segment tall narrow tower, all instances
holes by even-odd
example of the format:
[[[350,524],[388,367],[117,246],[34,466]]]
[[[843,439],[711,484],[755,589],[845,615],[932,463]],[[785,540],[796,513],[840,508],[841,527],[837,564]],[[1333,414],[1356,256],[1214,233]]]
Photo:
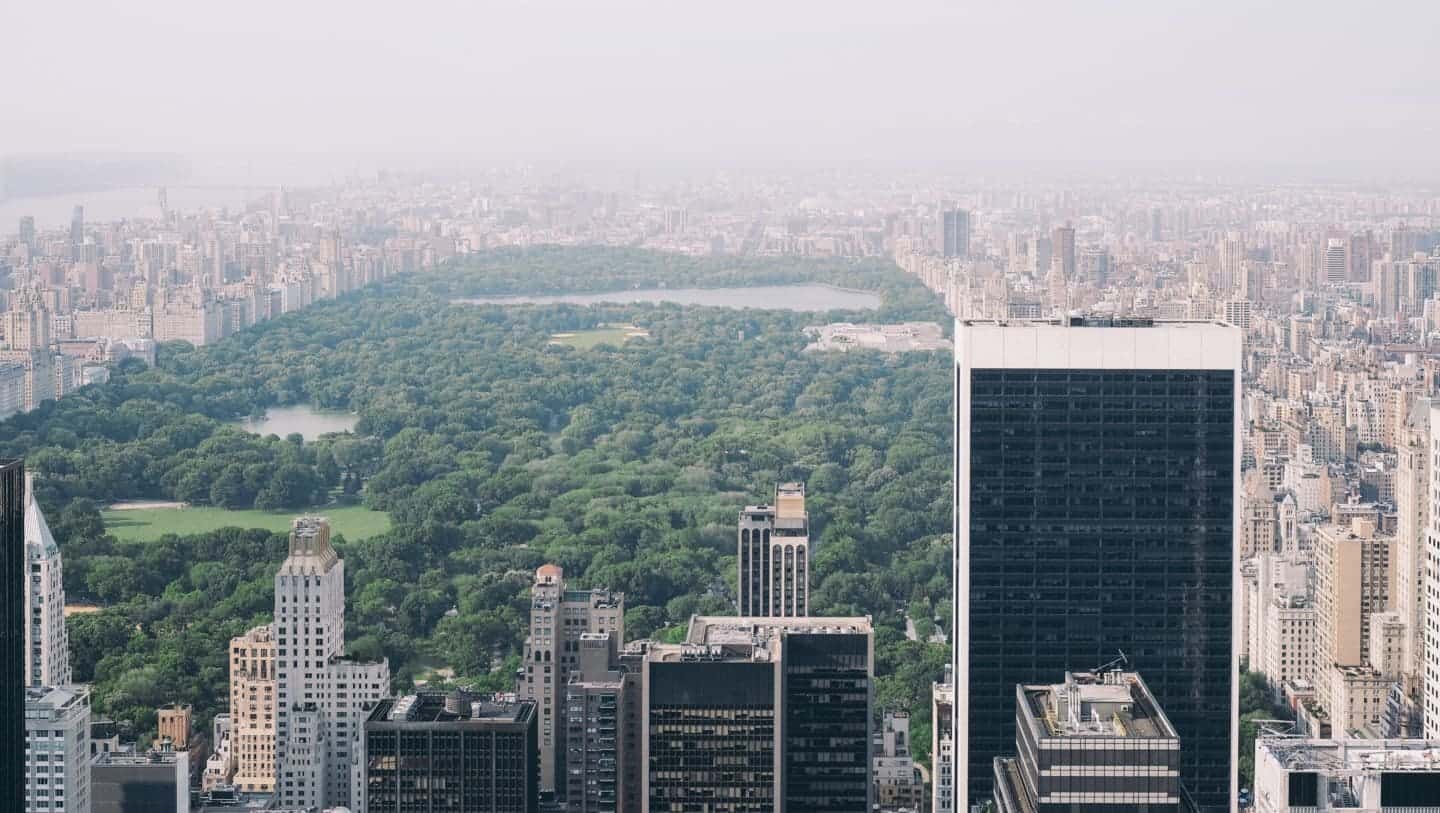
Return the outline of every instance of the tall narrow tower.
[[[1015,735],[1015,685],[1042,682],[1079,664],[1099,667],[1124,652],[1131,669],[1142,672],[1182,738],[1180,779],[1202,812],[1228,811],[1236,790],[1238,656],[1232,641],[1240,436],[1237,428],[1241,335],[1233,326],[1202,322],[1153,324],[1145,320],[1075,320],[1050,322],[958,324],[956,329],[955,702],[957,812],[990,797],[994,762]]]
[[[802,617],[808,615],[808,552],[809,530],[803,483],[782,483],[777,486],[775,504],[746,506],[739,514],[738,559],[738,613],[743,616],[766,617]]]
[[[304,808],[349,807],[351,803],[351,762],[359,726],[369,708],[389,693],[388,662],[362,662],[344,657],[344,566],[330,542],[330,526],[325,518],[303,516],[293,521],[289,541],[289,553],[275,577],[276,727],[276,789],[284,806]]]
[[[25,586],[27,615],[26,626],[26,673],[28,686],[62,686],[71,683],[67,638],[64,615],[64,597],[61,556],[44,516],[34,497],[31,476],[26,476],[25,523],[26,573]]]

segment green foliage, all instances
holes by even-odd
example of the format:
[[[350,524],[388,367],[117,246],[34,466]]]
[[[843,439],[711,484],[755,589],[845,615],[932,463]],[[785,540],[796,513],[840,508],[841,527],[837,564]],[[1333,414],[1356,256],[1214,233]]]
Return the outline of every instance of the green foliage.
[[[1241,788],[1254,788],[1254,774],[1255,744],[1258,731],[1257,720],[1294,719],[1289,707],[1274,702],[1275,693],[1262,672],[1242,671],[1240,681],[1239,709],[1240,713],[1239,775]]]
[[[548,248],[491,252],[447,271],[396,278],[366,291],[276,319],[202,349],[166,344],[154,371],[127,365],[111,381],[2,424],[0,454],[26,455],[42,475],[40,494],[62,538],[70,595],[99,600],[106,608],[76,625],[91,654],[78,659],[76,679],[94,681],[96,712],[145,724],[157,702],[193,702],[202,722],[225,704],[227,639],[270,617],[272,574],[286,547],[278,533],[227,528],[141,541],[105,535],[95,505],[119,498],[165,498],[226,507],[301,509],[333,496],[392,514],[389,529],[336,541],[346,562],[350,644],[359,655],[389,657],[398,688],[451,668],[457,681],[508,689],[523,642],[533,568],[548,561],[560,563],[573,583],[625,591],[630,635],[675,640],[692,614],[732,612],[736,513],[744,503],[767,500],[776,480],[807,480],[814,547],[812,613],[873,615],[881,705],[909,709],[918,732],[928,725],[930,684],[940,677],[947,647],[903,639],[905,608],[949,618],[951,363],[948,354],[803,353],[805,325],[842,320],[948,320],[932,295],[887,262],[697,259],[625,250]],[[800,313],[652,305],[509,307],[452,304],[455,297],[502,293],[817,281],[878,291],[885,301],[879,312]],[[356,432],[311,442],[249,435],[223,423],[276,403],[352,410],[360,416]],[[602,324],[635,324],[650,332],[647,340],[580,351],[550,344],[553,333],[591,330]]]

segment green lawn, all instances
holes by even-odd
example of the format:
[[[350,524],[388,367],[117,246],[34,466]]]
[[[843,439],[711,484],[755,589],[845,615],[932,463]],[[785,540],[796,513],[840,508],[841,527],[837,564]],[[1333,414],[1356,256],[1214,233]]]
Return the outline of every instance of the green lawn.
[[[297,511],[229,510],[206,506],[194,506],[183,508],[156,508],[102,511],[102,516],[107,530],[119,539],[157,539],[167,533],[182,535],[201,533],[225,527],[264,528],[279,532],[288,530],[292,519],[299,515],[310,514],[328,517],[334,532],[351,540],[363,539],[387,530],[390,524],[388,514],[371,510],[361,506],[334,506]]]
[[[551,338],[551,343],[562,344],[582,350],[591,349],[601,344],[609,344],[616,347],[621,347],[628,341],[630,333],[643,333],[643,329],[630,326],[604,327],[565,333],[554,334]]]

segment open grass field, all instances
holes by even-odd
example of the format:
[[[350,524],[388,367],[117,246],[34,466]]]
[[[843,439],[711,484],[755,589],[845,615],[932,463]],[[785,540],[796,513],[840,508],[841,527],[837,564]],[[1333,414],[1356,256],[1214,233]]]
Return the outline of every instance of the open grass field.
[[[622,347],[629,339],[649,335],[644,329],[631,326],[609,326],[570,333],[558,333],[551,336],[552,344],[562,344],[582,350],[591,349],[601,344],[609,344],[616,347]]]
[[[329,517],[333,532],[352,540],[363,539],[389,529],[389,515],[359,506],[335,506],[298,511],[229,510],[208,506],[186,507],[161,507],[103,511],[102,516],[107,530],[119,539],[136,540],[156,539],[168,533],[183,535],[207,532],[224,527],[263,528],[279,532],[288,530],[292,519],[305,513]]]

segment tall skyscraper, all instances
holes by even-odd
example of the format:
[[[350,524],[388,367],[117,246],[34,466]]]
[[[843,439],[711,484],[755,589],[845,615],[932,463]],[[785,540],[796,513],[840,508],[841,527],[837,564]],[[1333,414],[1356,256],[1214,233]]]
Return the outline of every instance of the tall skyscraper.
[[[272,792],[275,788],[276,754],[276,650],[272,624],[256,627],[230,640],[230,687],[231,747],[236,766],[233,783],[239,790],[251,792]]]
[[[969,210],[954,208],[943,208],[938,215],[939,234],[936,247],[944,258],[964,258],[969,256],[971,227]]]
[[[25,484],[23,460],[0,460],[0,810],[25,810],[24,792],[26,769],[25,740],[26,736],[25,713],[27,678],[25,620],[26,615]]]
[[[64,597],[61,556],[44,516],[34,496],[31,479],[27,474],[25,518],[26,570],[25,586],[27,615],[26,624],[26,673],[29,686],[62,686],[71,683],[67,636],[64,615]]]
[[[1317,689],[1322,703],[1331,713],[1332,719],[1340,716],[1339,701],[1335,700],[1347,667],[1370,666],[1368,657],[1372,616],[1385,611],[1390,599],[1392,538],[1377,533],[1374,521],[1357,518],[1347,525],[1322,525],[1314,532],[1316,613]]]
[[[1099,668],[1124,652],[1130,668],[1142,672],[1182,738],[1181,781],[1204,813],[1227,810],[1234,795],[1238,726],[1234,702],[1239,662],[1232,640],[1235,606],[1232,600],[1239,466],[1240,332],[1225,324],[1073,319],[1056,322],[1014,324],[962,322],[956,328],[955,694],[958,812],[991,796],[994,758],[1009,750],[1015,735],[1015,685],[1044,682],[1080,663]]]
[[[873,635],[869,618],[798,618],[694,617],[684,644],[651,646],[643,665],[644,793],[649,811],[705,809],[717,813],[766,813],[780,809],[791,813],[859,813],[870,810],[871,720],[873,665]]]
[[[454,692],[414,694],[380,701],[363,720],[361,735],[358,809],[374,813],[409,813],[422,810],[473,811],[480,813],[535,813],[539,810],[537,724],[533,702],[506,702]]]
[[[330,542],[330,525],[323,517],[301,517],[292,522],[288,555],[275,577],[276,701],[276,793],[285,807],[320,808],[351,805],[353,748],[366,711],[390,693],[388,662],[362,662],[344,657],[344,566]]]
[[[777,486],[774,504],[746,506],[740,513],[737,563],[738,613],[743,616],[803,617],[808,614],[808,514],[805,508],[805,492],[803,483],[782,483]]]
[[[19,221],[19,241],[32,251],[35,247],[36,239],[35,221],[33,216],[22,216]]]
[[[566,743],[565,692],[572,673],[579,665],[578,648],[581,636],[587,633],[611,633],[619,643],[624,638],[624,595],[606,590],[566,590],[562,567],[545,564],[537,570],[531,598],[530,634],[527,639],[524,666],[519,678],[518,695],[536,704],[541,764],[540,787],[542,792],[563,795],[567,789],[565,769]]]

